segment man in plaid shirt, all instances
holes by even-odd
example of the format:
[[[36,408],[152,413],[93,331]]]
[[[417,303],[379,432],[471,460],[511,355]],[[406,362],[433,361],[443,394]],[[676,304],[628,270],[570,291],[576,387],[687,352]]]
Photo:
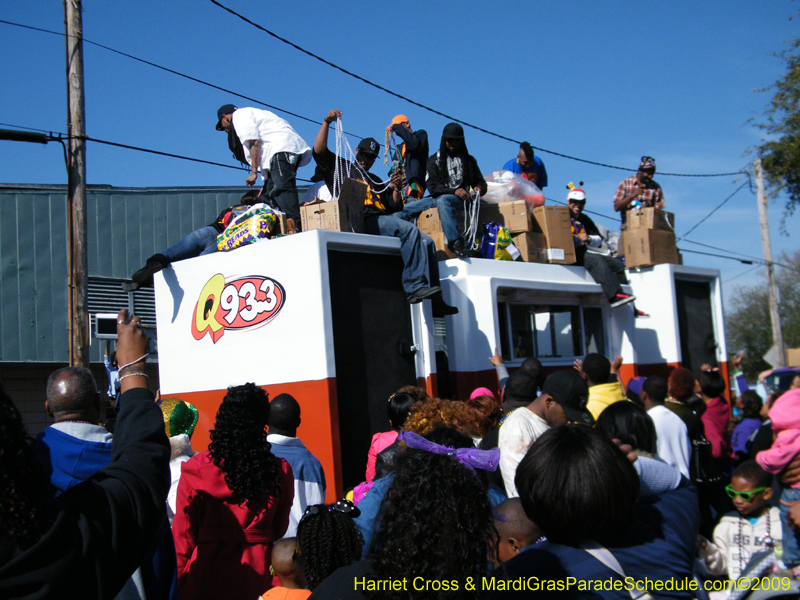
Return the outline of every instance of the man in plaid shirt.
[[[622,230],[626,230],[626,214],[629,209],[644,207],[664,208],[664,198],[661,186],[652,179],[655,172],[655,158],[643,156],[638,171],[635,176],[624,179],[620,184],[614,198],[614,209],[621,214]]]

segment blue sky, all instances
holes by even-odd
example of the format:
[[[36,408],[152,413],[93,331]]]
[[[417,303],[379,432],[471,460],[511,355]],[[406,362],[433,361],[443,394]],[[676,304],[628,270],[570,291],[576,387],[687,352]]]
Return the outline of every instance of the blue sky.
[[[353,72],[430,107],[514,139],[527,140],[537,147],[634,170],[643,154],[655,156],[659,172],[702,174],[739,171],[753,160],[744,153],[762,139],[762,132],[747,122],[766,108],[770,95],[755,91],[774,83],[785,67],[774,55],[799,34],[798,4],[788,1],[754,2],[455,2],[267,2],[255,0],[223,0],[226,5],[268,29]],[[315,120],[339,107],[346,131],[382,141],[384,129],[396,113],[408,115],[413,128],[428,130],[434,151],[447,120],[360,82],[255,29],[207,0],[107,2],[84,1],[84,38]],[[91,137],[234,165],[223,134],[213,130],[220,104],[258,105],[87,44],[85,48],[86,130]],[[4,66],[0,98],[2,124],[66,133],[65,38],[0,24],[0,60]],[[245,172],[89,143],[87,159],[87,182],[117,186],[211,186],[244,184]],[[763,257],[755,196],[746,186],[687,239],[757,257]],[[679,233],[687,231],[743,183],[740,177],[692,178],[657,175]],[[630,173],[589,165],[538,151],[547,166],[550,184],[544,195],[563,201],[568,181],[585,181],[589,210],[613,216],[612,199],[618,183]],[[66,183],[66,175],[60,147],[0,141],[0,183]],[[53,0],[2,4],[0,19],[63,33],[63,2]],[[466,143],[485,174],[499,168],[518,151],[518,145],[466,128]],[[728,301],[736,284],[762,283],[764,269],[686,252],[686,264],[720,269]],[[784,199],[779,196],[770,209],[773,253],[798,249],[797,237],[778,233]],[[278,112],[311,144],[320,126]],[[724,254],[683,241],[682,249]],[[596,221],[612,228],[616,221],[597,217]],[[308,166],[298,176],[309,179],[314,167]],[[791,232],[798,216],[786,223]]]

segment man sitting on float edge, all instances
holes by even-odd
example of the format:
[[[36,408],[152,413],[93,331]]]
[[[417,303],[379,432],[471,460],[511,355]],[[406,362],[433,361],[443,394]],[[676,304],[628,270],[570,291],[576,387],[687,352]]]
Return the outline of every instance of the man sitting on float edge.
[[[585,267],[595,281],[600,284],[612,308],[624,305],[635,300],[635,296],[623,293],[621,285],[628,283],[623,263],[617,259],[610,256],[610,252],[593,220],[583,213],[586,203],[586,195],[583,189],[575,188],[568,193],[568,205],[572,222],[576,248],[576,264]]]
[[[459,310],[446,304],[441,296],[442,291],[439,285],[439,274],[434,242],[414,225],[391,215],[401,210],[403,203],[402,191],[405,183],[402,177],[396,173],[391,176],[390,190],[377,192],[383,185],[380,179],[368,172],[379,153],[379,143],[372,138],[363,139],[358,145],[355,156],[356,164],[350,163],[330,152],[327,146],[329,125],[342,117],[342,111],[332,109],[325,117],[314,143],[312,154],[321,175],[329,189],[334,190],[333,182],[337,159],[341,173],[361,174],[368,179],[365,206],[364,228],[367,234],[396,237],[400,239],[403,264],[402,284],[410,304],[415,304],[427,299],[432,299],[434,316],[455,315]]]

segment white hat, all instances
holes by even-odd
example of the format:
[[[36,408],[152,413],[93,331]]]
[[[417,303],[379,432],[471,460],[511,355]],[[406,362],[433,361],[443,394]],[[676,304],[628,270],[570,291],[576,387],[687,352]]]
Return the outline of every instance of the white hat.
[[[576,188],[571,190],[568,194],[568,201],[572,200],[575,201],[586,201],[586,194],[581,188]]]

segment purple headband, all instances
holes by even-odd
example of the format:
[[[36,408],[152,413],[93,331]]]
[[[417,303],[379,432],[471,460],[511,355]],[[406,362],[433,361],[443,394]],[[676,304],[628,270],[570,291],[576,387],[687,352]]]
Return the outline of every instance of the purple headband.
[[[435,454],[451,456],[474,473],[476,468],[487,471],[497,471],[500,455],[500,449],[496,448],[486,451],[475,448],[462,448],[456,449],[436,444],[412,432],[401,432],[397,440],[405,442],[407,447]]]

